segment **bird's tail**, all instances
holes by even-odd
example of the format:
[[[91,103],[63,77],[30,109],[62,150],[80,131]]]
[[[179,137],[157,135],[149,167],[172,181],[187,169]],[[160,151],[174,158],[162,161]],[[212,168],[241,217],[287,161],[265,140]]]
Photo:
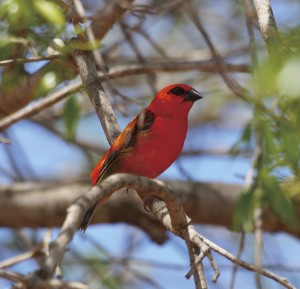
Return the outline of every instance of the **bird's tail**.
[[[92,207],[89,208],[85,214],[83,219],[78,230],[83,232],[83,234],[86,230],[95,212],[96,207],[98,204],[99,203],[95,203]]]
[[[78,230],[83,232],[83,234],[86,230],[92,218],[95,213],[95,212],[97,205],[101,205],[105,203],[110,197],[112,194],[111,192],[110,194],[101,199],[100,201],[95,203],[92,207],[89,208],[85,214],[79,227]]]

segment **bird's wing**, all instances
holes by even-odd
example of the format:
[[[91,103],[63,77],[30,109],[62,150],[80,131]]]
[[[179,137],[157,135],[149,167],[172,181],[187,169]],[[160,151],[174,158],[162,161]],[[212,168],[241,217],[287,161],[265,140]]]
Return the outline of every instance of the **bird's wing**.
[[[92,171],[90,176],[92,180],[92,186],[97,184],[114,172],[118,165],[124,154],[129,152],[134,146],[136,141],[140,134],[145,133],[152,125],[154,123],[155,117],[154,113],[147,108],[138,115],[128,124],[124,130],[115,141],[111,147],[103,156]]]

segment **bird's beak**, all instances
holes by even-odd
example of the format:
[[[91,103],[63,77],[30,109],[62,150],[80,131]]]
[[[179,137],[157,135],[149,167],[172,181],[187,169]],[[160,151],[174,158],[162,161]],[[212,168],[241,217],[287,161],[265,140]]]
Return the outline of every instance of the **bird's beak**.
[[[203,96],[201,96],[199,92],[194,89],[192,89],[187,91],[186,91],[183,96],[185,102],[186,101],[190,101],[194,102],[198,100],[203,98]]]

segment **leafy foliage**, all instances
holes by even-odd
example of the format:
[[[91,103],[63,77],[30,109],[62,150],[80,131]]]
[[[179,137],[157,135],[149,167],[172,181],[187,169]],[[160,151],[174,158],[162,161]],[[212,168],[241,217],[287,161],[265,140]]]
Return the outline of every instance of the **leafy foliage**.
[[[64,15],[57,5],[53,2],[45,0],[34,0],[33,3],[34,7],[39,14],[46,20],[50,22],[53,26],[59,30],[60,30],[64,27],[65,23],[65,19]]]
[[[80,115],[80,107],[75,96],[73,95],[69,97],[64,106],[63,118],[65,131],[65,138],[69,141],[74,139],[76,135],[76,129],[77,125]]]
[[[240,139],[233,148],[235,150],[244,143],[251,144],[251,139],[256,138],[256,145],[260,147],[261,153],[261,157],[254,166],[256,173],[254,182],[259,189],[253,192],[246,192],[240,199],[237,205],[235,216],[235,223],[239,224],[243,223],[246,228],[251,228],[251,211],[253,214],[253,207],[258,206],[265,206],[270,207],[273,211],[282,221],[292,228],[296,229],[299,223],[295,209],[287,193],[280,184],[280,176],[279,172],[286,168],[292,173],[285,177],[292,178],[299,178],[300,146],[300,136],[299,132],[300,124],[300,84],[299,80],[300,70],[300,59],[298,54],[285,57],[283,62],[279,62],[277,59],[269,58],[254,72],[257,76],[256,81],[257,94],[253,103],[255,113],[252,121],[253,129],[251,134],[249,128],[251,126],[247,125]]]
[[[234,213],[233,220],[233,229],[238,231],[242,230],[247,231],[252,231],[253,229],[253,216],[256,202],[255,201],[255,195],[253,191],[249,190],[247,190],[241,194],[237,202],[237,205]]]

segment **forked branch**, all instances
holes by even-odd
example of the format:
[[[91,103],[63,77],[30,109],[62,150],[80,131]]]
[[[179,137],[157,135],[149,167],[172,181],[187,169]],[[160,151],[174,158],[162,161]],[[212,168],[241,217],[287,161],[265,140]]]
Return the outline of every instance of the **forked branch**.
[[[56,266],[61,262],[66,251],[72,239],[78,228],[86,210],[93,204],[109,195],[112,191],[116,191],[122,188],[131,188],[138,192],[142,199],[146,201],[149,208],[161,221],[166,228],[178,236],[190,242],[195,253],[199,249],[199,256],[192,265],[191,270],[195,271],[205,255],[207,255],[215,272],[214,282],[219,273],[211,255],[210,250],[214,251],[236,264],[250,271],[254,271],[275,281],[287,288],[292,289],[297,289],[284,278],[277,276],[271,272],[261,268],[257,269],[254,265],[249,264],[235,257],[235,256],[199,234],[190,223],[190,219],[185,213],[183,209],[178,195],[171,188],[160,181],[138,176],[134,176],[129,174],[115,174],[106,179],[97,187],[93,187],[73,204],[68,209],[67,215],[60,232],[58,236],[50,245],[49,256],[47,257],[43,267],[33,275],[26,279],[26,284],[43,284],[44,279],[46,283],[51,279],[54,274]],[[149,194],[143,192],[151,192]]]

